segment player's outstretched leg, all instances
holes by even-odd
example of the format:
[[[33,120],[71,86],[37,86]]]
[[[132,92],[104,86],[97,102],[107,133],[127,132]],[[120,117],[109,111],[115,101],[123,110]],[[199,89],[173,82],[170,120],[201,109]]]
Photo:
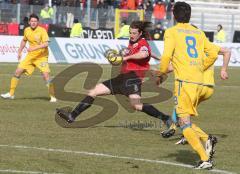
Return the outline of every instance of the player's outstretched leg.
[[[91,106],[94,101],[96,96],[103,95],[107,95],[111,93],[110,89],[102,83],[95,85],[95,88],[91,89],[86,97],[70,112],[64,112],[63,110],[59,109],[57,109],[57,114],[64,119],[69,123],[72,123],[80,114]]]
[[[15,98],[14,94],[17,86],[19,82],[19,80],[22,74],[25,70],[20,68],[17,68],[14,75],[11,80],[10,85],[10,91],[4,94],[1,94],[1,97],[5,99],[13,99]]]
[[[68,112],[64,110],[60,109],[56,109],[58,115],[69,123],[75,122],[73,121],[84,111],[90,107],[94,100],[94,98],[90,96],[86,96],[71,112]]]
[[[170,116],[165,114],[157,109],[153,106],[149,104],[144,103],[142,107],[142,110],[141,111],[151,116],[159,119],[163,121],[167,126],[168,127],[170,127],[172,123],[171,117]]]

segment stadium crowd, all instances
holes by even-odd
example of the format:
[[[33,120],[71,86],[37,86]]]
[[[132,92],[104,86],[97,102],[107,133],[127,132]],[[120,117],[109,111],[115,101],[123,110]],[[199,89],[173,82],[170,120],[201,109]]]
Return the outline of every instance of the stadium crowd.
[[[84,17],[87,12],[88,5],[90,4],[91,12],[91,21],[102,21],[99,23],[99,27],[107,27],[106,22],[111,20],[114,15],[114,9],[118,8],[121,9],[136,10],[141,9],[145,11],[145,19],[152,22],[156,24],[161,23],[167,20],[170,21],[172,17],[172,7],[175,0],[91,0],[89,4],[86,0],[53,0],[49,2],[48,0],[0,0],[1,9],[6,9],[11,8],[11,4],[15,4],[19,3],[22,5],[38,5],[42,6],[39,12],[39,16],[41,17],[41,22],[47,24],[64,24],[68,27],[72,27],[73,23],[73,19],[76,18],[83,24]],[[130,14],[126,13],[122,13],[121,16],[122,18],[129,19]],[[28,13],[23,16],[29,16],[30,12],[26,12]],[[129,23],[132,21],[128,21]]]

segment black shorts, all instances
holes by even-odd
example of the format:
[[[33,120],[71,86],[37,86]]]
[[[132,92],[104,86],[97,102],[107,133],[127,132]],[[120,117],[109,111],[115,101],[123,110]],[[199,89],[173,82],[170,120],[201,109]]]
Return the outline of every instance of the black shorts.
[[[120,74],[116,77],[106,81],[102,82],[106,87],[110,89],[112,95],[118,94],[122,94],[123,95],[128,96],[131,94],[137,94],[141,96],[141,86],[142,82],[140,78],[138,77],[134,71],[131,71],[131,72],[123,74]]]

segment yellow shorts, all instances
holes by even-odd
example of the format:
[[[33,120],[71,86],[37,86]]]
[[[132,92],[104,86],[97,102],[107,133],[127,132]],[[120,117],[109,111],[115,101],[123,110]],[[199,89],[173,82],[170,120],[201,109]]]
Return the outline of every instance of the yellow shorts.
[[[199,104],[204,101],[208,99],[212,96],[214,91],[214,87],[212,86],[203,86],[203,88],[200,94],[200,96],[198,104]]]
[[[40,71],[41,72],[50,72],[48,61],[48,58],[46,57],[36,58],[32,58],[28,56],[25,59],[19,63],[18,68],[24,69],[25,70],[25,74],[27,75],[31,75],[34,71],[35,67],[37,67]]]
[[[176,79],[175,84],[174,94],[175,98],[175,104],[176,114],[180,117],[192,116],[196,116],[198,115],[197,110],[197,108],[200,96],[203,86],[203,85],[178,81]]]

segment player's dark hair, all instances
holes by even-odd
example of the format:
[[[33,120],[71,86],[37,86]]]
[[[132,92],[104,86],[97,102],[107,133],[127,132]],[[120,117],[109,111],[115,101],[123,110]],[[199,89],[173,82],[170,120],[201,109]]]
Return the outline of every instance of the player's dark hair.
[[[29,17],[29,21],[32,19],[30,18],[34,18],[38,20],[39,22],[39,18],[36,14],[32,13]]]
[[[152,23],[148,21],[133,21],[130,26],[130,28],[137,29],[138,29],[139,32],[142,32],[142,34],[141,38],[144,38],[149,39],[150,37],[149,31],[152,29]]]
[[[189,23],[191,15],[191,7],[188,3],[184,2],[179,2],[181,1],[177,2],[176,2],[174,6],[173,12],[175,19],[178,23]]]
[[[221,24],[220,23],[218,26],[220,29],[221,31],[223,28]]]

